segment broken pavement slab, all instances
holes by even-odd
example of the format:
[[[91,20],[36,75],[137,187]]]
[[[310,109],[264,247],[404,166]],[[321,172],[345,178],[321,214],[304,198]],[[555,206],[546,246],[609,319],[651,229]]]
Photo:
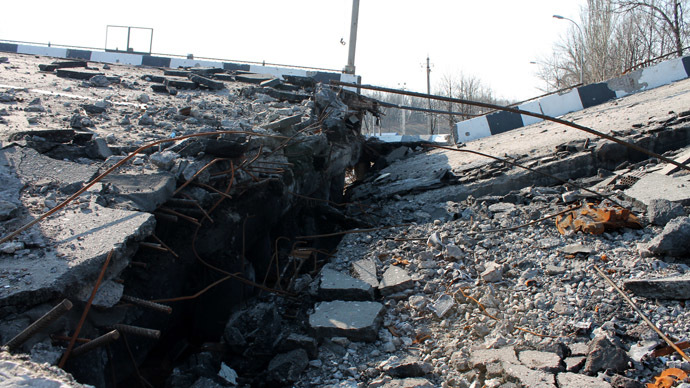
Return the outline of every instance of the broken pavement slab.
[[[319,296],[325,300],[372,300],[374,296],[373,287],[369,284],[359,279],[354,278],[341,272],[328,268],[323,268],[320,274],[321,278],[319,290]]]
[[[649,205],[651,200],[656,199],[664,199],[684,205],[690,205],[690,176],[671,177],[657,173],[650,173],[643,177],[623,193],[628,197],[647,206]]]
[[[309,324],[319,338],[332,337],[336,336],[349,338],[350,340],[372,342],[376,340],[383,310],[383,305],[377,302],[333,301],[317,303],[312,314],[309,317]]]
[[[152,212],[172,197],[176,187],[175,179],[170,173],[164,172],[159,173],[137,174],[129,174],[111,173],[100,182],[110,186],[103,195],[109,202],[120,208],[148,212]]]
[[[629,280],[624,282],[624,287],[636,295],[639,296],[652,299],[673,300],[686,300],[690,299],[690,275],[685,276],[654,279],[639,279]]]
[[[136,242],[141,241],[153,233],[156,222],[152,214],[107,208],[92,203],[89,209],[69,209],[52,218],[46,219],[32,228],[39,237],[33,237],[31,243],[40,247],[36,250],[23,249],[11,254],[0,255],[2,281],[0,285],[0,306],[21,303],[28,304],[44,302],[60,294],[67,295],[80,291],[74,286],[92,283],[99,272],[108,253],[113,250],[114,254],[105,279],[115,276],[128,265],[129,259],[137,246]],[[22,236],[17,239],[22,243]]]
[[[411,278],[406,270],[392,264],[384,273],[379,287],[381,294],[388,295],[408,289],[414,286],[414,280]]]
[[[23,184],[33,184],[46,181],[54,182],[61,186],[62,191],[68,193],[77,191],[84,183],[89,181],[95,177],[98,171],[96,166],[81,164],[49,158],[30,148],[11,147],[0,151],[0,169],[4,169],[13,171]]]
[[[574,373],[561,373],[557,375],[558,388],[579,388],[583,387],[594,388],[611,388],[611,384],[608,383],[595,377],[588,376]]]
[[[356,261],[352,263],[352,270],[355,276],[359,279],[371,285],[374,289],[378,289],[379,285],[377,274],[377,269],[376,264],[372,259],[364,258]]]

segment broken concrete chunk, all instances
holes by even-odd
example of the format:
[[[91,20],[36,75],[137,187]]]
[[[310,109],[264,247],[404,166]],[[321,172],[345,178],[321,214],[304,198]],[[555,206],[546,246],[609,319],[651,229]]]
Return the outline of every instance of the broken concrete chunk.
[[[449,244],[445,246],[444,257],[447,259],[452,259],[456,260],[461,259],[465,257],[465,255],[461,248],[456,245],[452,244]]]
[[[371,285],[375,289],[379,287],[379,283],[377,275],[377,269],[376,264],[373,260],[369,259],[361,259],[352,263],[352,269],[355,276],[359,279]]]
[[[85,148],[86,155],[90,158],[95,159],[99,159],[104,160],[113,155],[112,151],[110,149],[107,144],[106,140],[102,138],[96,138],[88,143]]]
[[[435,301],[431,307],[435,314],[438,318],[442,318],[453,308],[455,304],[455,300],[452,296],[447,294],[444,294]]]
[[[678,203],[672,202],[665,199],[652,199],[647,206],[647,216],[650,223],[654,225],[664,226],[672,219],[685,215],[683,207]]]
[[[584,387],[593,388],[611,388],[611,384],[605,381],[599,379],[595,377],[587,376],[579,374],[566,372],[557,374],[558,388],[580,388]]]
[[[391,265],[383,274],[379,289],[383,295],[388,295],[411,288],[414,284],[414,282],[406,270],[397,266]]]
[[[149,212],[152,212],[172,197],[175,187],[175,179],[170,173],[160,172],[161,173],[141,174],[125,174],[113,173],[103,178],[102,182],[111,185],[109,192],[101,194],[111,203],[115,203],[119,208]]]
[[[548,372],[555,373],[562,370],[561,363],[561,359],[559,355],[555,353],[529,350],[527,350],[520,352],[519,359],[524,365],[532,369],[539,369]]]
[[[565,370],[569,372],[578,372],[581,370],[585,363],[586,359],[586,357],[582,356],[576,356],[574,357],[569,357],[565,358],[564,362],[565,364]]]
[[[444,245],[440,236],[437,232],[433,232],[429,237],[427,241],[427,245],[435,249],[439,250],[443,250],[444,246]]]
[[[309,363],[309,359],[306,352],[302,349],[297,349],[290,352],[275,356],[270,362],[267,369],[267,380],[281,384],[287,384],[297,381],[302,373]]]
[[[640,279],[628,280],[624,282],[624,287],[639,296],[652,299],[660,299],[664,300],[668,299],[681,300],[685,300],[690,299],[690,275],[679,277],[673,277],[657,279]]]
[[[166,150],[167,151],[157,152],[153,153],[149,158],[150,162],[156,166],[164,170],[170,170],[174,164],[176,160],[181,156],[174,152]]]
[[[280,132],[288,128],[292,127],[292,126],[301,122],[302,114],[298,114],[291,116],[281,119],[280,119],[264,125],[262,127],[269,130],[274,130]]]
[[[485,266],[485,270],[481,274],[482,279],[487,282],[497,282],[502,280],[503,274],[503,266],[499,264],[494,262],[490,262]]]
[[[398,357],[394,356],[384,362],[382,366],[383,372],[393,377],[405,378],[414,377],[420,377],[429,373],[433,370],[433,366],[429,363],[423,362],[410,356],[408,356],[402,359],[398,359]]]
[[[431,382],[426,379],[422,378],[407,378],[405,379],[393,379],[380,385],[381,388],[433,388],[435,387]]]
[[[555,377],[553,374],[530,369],[522,365],[511,364],[503,361],[502,365],[504,372],[507,376],[518,381],[523,387],[540,388],[556,388],[555,381]]]
[[[0,221],[8,220],[16,216],[18,210],[18,206],[11,202],[0,199]]]
[[[518,364],[520,363],[516,355],[514,347],[511,346],[498,349],[478,349],[472,352],[470,359],[470,364],[474,369],[478,366],[496,362],[506,362],[510,364]]]
[[[106,280],[101,283],[95,296],[92,303],[95,307],[108,308],[112,307],[119,302],[123,294],[124,285],[110,280]],[[75,297],[82,302],[86,303],[89,299],[93,290],[93,285],[88,284],[76,293]]]
[[[335,336],[346,337],[354,341],[363,341],[372,342],[376,340],[377,335],[381,320],[380,316],[383,310],[383,305],[377,302],[331,301],[333,302],[323,302],[316,304],[314,312],[309,316],[309,324],[318,337],[333,337]]]
[[[365,282],[338,271],[333,270],[329,268],[324,268],[321,272],[321,280],[319,290],[319,296],[325,300],[372,300],[374,295],[372,286]]]
[[[657,255],[665,255],[679,257],[690,254],[690,244],[687,243],[690,239],[690,217],[685,216],[675,218],[668,222],[661,233],[651,240],[645,247],[650,253]]]
[[[643,388],[646,386],[641,383],[635,380],[619,375],[614,375],[610,381],[610,386],[617,388]],[[689,388],[690,384],[681,384],[676,387],[679,388]]]
[[[609,369],[617,372],[621,372],[627,369],[630,359],[625,351],[616,345],[604,336],[600,336],[593,339],[590,343],[586,362],[582,373],[590,375]]]
[[[217,81],[198,75],[190,75],[189,78],[191,81],[197,84],[203,85],[207,87],[212,90],[221,90],[225,88],[225,84],[221,81]]]
[[[649,173],[643,177],[623,193],[635,201],[643,204],[649,206],[652,200],[657,199],[664,199],[684,205],[690,204],[690,190],[687,189],[690,182],[690,176],[672,177],[656,173]]]

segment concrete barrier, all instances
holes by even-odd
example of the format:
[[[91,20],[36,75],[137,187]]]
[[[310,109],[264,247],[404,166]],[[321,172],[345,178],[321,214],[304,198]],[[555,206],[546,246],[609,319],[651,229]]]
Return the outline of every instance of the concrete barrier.
[[[614,99],[661,86],[690,77],[690,56],[679,58],[671,59],[649,67],[637,70],[613,79],[603,82],[582,86],[564,93],[550,95],[517,106],[517,108],[528,112],[541,113],[548,116],[556,117],[601,104]],[[492,113],[457,123],[455,129],[457,142],[465,142],[505,132],[542,121],[540,119],[526,115],[520,115],[505,111]]]
[[[238,70],[270,75],[281,79],[287,75],[310,77],[320,82],[327,82],[331,80],[338,80],[343,82],[360,83],[362,78],[357,75],[345,74],[334,72],[311,70],[307,68],[299,68],[275,66],[268,66],[251,64],[170,57],[145,54],[64,48],[37,45],[0,42],[0,52],[46,56],[55,58],[74,59],[80,59],[88,61],[112,64],[120,64],[169,68],[188,67],[199,67],[222,68],[228,71]]]

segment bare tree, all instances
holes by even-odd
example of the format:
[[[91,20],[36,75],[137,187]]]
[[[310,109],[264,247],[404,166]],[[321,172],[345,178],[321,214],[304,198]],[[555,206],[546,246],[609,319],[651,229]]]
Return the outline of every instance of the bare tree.
[[[683,43],[687,35],[686,28],[686,23],[684,19],[684,9],[687,5],[687,0],[643,0],[639,1],[619,0],[614,1],[623,12],[632,12],[636,10],[640,10],[649,14],[656,18],[661,28],[657,31],[671,38],[676,53],[679,57],[683,55]]]
[[[689,0],[588,0],[582,11],[578,25],[583,27],[581,31],[573,26],[562,40],[555,45],[553,55],[541,60],[538,75],[546,84],[545,91],[552,91],[577,85],[581,71],[584,83],[599,82],[617,76],[626,71],[639,65],[656,59],[672,50],[682,56],[683,44],[687,39],[689,33],[683,12]]]

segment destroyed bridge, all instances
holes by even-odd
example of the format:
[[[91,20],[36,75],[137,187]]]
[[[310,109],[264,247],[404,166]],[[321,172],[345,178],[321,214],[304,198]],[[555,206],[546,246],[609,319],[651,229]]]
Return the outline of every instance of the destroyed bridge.
[[[378,102],[357,92],[372,87],[360,84],[358,77],[331,73],[165,58],[0,43],[0,345],[0,386],[191,387],[645,387],[687,386],[690,282],[690,83],[686,69],[687,58],[672,60],[607,83],[586,86],[506,109],[458,124],[453,143],[439,144],[408,138],[380,140],[361,135],[365,115],[380,115]]]

